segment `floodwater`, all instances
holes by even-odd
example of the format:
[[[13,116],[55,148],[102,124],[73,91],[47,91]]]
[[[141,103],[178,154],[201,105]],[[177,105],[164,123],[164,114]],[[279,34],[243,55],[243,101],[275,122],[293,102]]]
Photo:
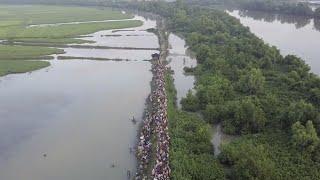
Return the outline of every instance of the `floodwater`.
[[[117,29],[101,31],[92,34],[86,35],[78,39],[93,41],[95,43],[88,43],[82,44],[88,46],[104,46],[115,47],[138,48],[159,48],[159,44],[157,36],[155,34],[145,31],[148,29],[156,27],[156,21],[139,16],[134,16],[133,20],[138,20],[143,21],[143,25],[139,27],[123,29]],[[76,57],[97,58],[115,59],[128,60],[140,61],[145,60],[150,60],[152,54],[160,51],[155,50],[133,49],[99,49],[65,48],[65,54],[62,54],[62,56]]]
[[[28,26],[29,28],[34,27],[41,27],[54,26],[67,25],[82,24],[92,23],[105,22],[113,22],[126,21],[130,21],[135,19],[120,19],[118,20],[109,20],[95,21],[91,21],[75,22],[62,23],[46,24],[42,24],[30,25]]]
[[[0,77],[0,179],[9,180],[49,180],[66,179],[71,180],[88,179],[92,180],[119,179],[127,179],[127,171],[134,175],[136,163],[135,155],[129,151],[135,145],[139,122],[135,125],[131,121],[132,117],[140,121],[145,107],[145,101],[150,91],[150,82],[152,78],[150,62],[142,61],[101,61],[79,60],[70,61],[58,60],[53,60],[50,67],[30,73],[11,75]],[[66,49],[67,55],[75,56],[113,58],[114,57],[129,58],[141,60],[146,58],[150,59],[153,51],[137,50],[139,53],[129,50],[100,50],[91,51],[84,49]],[[136,36],[146,47],[149,43],[154,44],[154,42],[145,41],[144,36]],[[97,38],[98,43],[103,44],[107,38]],[[118,31],[123,35],[130,31]],[[131,29],[140,31],[141,27]]]
[[[174,72],[173,79],[174,77],[174,82],[177,92],[177,104],[180,109],[182,107],[181,106],[180,102],[183,97],[185,97],[189,90],[192,90],[194,86],[195,79],[193,75],[186,75],[183,68],[186,67],[196,67],[197,63],[196,59],[192,57],[188,54],[187,48],[184,40],[178,36],[174,34],[170,34],[169,37],[169,46],[170,46],[168,59],[169,63],[169,65]]]
[[[320,60],[319,62],[320,54],[319,50],[320,44],[320,19],[313,19],[302,17],[283,15],[267,14],[269,13],[250,11],[242,11],[237,10],[233,11],[226,11],[231,15],[239,19],[242,24],[249,27],[251,31],[266,42],[273,46],[275,46],[280,49],[280,52],[284,55],[292,54],[296,55],[306,61],[307,64],[311,67],[311,71],[316,74],[320,75]]]
[[[117,47],[126,47],[149,48],[157,48],[159,47],[158,38],[152,33],[145,31],[148,29],[157,27],[156,26],[156,22],[153,20],[144,18],[144,17],[139,16],[135,16],[133,20],[140,20],[144,22],[145,23],[141,26],[136,28],[132,28],[125,30],[115,31],[117,30],[109,30],[101,31],[91,34],[88,36],[81,38],[80,39],[92,41],[95,41],[95,43],[87,43],[86,45],[104,46]]]
[[[64,56],[81,57],[93,58],[91,57],[98,58],[118,59],[129,60],[150,60],[152,54],[159,51],[153,50],[137,50],[117,49],[89,49],[69,48],[65,48],[65,54],[61,54]]]
[[[1,179],[12,180],[23,179],[27,180],[84,179],[125,179],[127,170],[134,171],[135,163],[135,156],[129,153],[129,148],[134,146],[137,130],[137,125],[133,125],[130,120],[133,116],[140,119],[144,108],[145,99],[150,92],[149,83],[151,79],[150,68],[150,62],[131,62],[67,61],[61,62],[55,61],[50,68],[23,75],[13,75],[4,77],[0,85],[1,145],[0,173]],[[110,168],[112,164],[116,164],[114,168]]]

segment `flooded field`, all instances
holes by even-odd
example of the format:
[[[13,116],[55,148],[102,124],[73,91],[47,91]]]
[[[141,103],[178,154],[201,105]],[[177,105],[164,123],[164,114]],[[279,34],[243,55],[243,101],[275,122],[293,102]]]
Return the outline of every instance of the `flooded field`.
[[[118,30],[111,30],[101,31],[91,34],[87,37],[79,38],[82,39],[91,41],[95,41],[95,43],[89,43],[85,45],[93,45],[117,47],[125,47],[148,48],[158,48],[159,46],[158,39],[153,33],[145,31],[148,29],[157,27],[156,26],[156,22],[153,20],[147,19],[140,16],[135,16],[134,19],[143,21],[145,23],[141,26],[136,28],[132,28],[124,30],[116,31]]]
[[[65,48],[66,53],[62,55],[66,56],[77,57],[97,58],[101,58],[116,59],[141,61],[144,60],[150,60],[151,54],[158,52],[159,51],[151,50],[135,50],[115,49],[85,49],[69,48]]]
[[[52,60],[50,67],[30,73],[11,75],[0,78],[0,136],[0,179],[11,180],[23,179],[27,180],[86,179],[127,179],[127,172],[134,174],[136,167],[136,158],[132,150],[135,144],[139,123],[133,124],[131,120],[134,116],[140,123],[145,106],[145,101],[150,91],[151,71],[151,63],[143,60],[150,60],[151,54],[158,51],[148,50],[102,49],[88,49],[66,48],[66,56],[114,58],[134,60],[140,61],[94,61],[85,59],[68,61],[56,60]],[[133,37],[146,47],[159,47],[156,35],[142,31],[148,28],[155,27],[155,21],[148,21],[140,17],[145,22],[145,26],[113,32],[120,35],[109,42],[108,36],[100,37],[105,31],[97,32],[92,38],[97,42],[93,44],[103,44],[113,46],[118,46],[112,43],[119,37],[119,42],[125,42]],[[133,30],[144,35],[134,36],[128,36]],[[137,47],[134,43],[123,44],[118,45]]]

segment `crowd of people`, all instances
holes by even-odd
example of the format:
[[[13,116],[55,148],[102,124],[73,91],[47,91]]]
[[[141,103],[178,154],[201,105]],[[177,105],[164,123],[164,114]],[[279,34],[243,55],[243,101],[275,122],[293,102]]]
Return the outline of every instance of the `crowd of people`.
[[[137,151],[137,155],[139,162],[136,179],[146,179],[146,172],[149,162],[150,162],[152,146],[151,141],[151,135],[154,134],[156,141],[156,151],[155,164],[152,170],[152,174],[151,175],[154,180],[166,180],[170,179],[169,155],[169,143],[170,139],[168,129],[167,106],[167,99],[165,87],[165,76],[166,66],[159,62],[155,62],[152,67],[153,77],[153,90],[149,98],[152,108],[151,112],[147,112],[143,124],[139,140]]]

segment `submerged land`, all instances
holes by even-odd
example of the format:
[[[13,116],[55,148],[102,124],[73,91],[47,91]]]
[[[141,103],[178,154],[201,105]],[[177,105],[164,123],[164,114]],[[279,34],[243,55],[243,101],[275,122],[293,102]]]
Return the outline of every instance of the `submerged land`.
[[[1,5],[0,39],[3,42],[0,46],[0,61],[6,60],[2,64],[1,68],[2,72],[1,75],[5,75],[17,72],[26,72],[44,67],[48,62],[34,61],[39,60],[52,59],[52,54],[64,54],[63,50],[57,47],[69,44],[91,43],[77,38],[81,36],[103,30],[114,29],[119,29],[139,26],[143,23],[138,20],[131,20],[132,15],[113,10],[109,8],[97,9],[98,8],[75,7],[52,6],[34,5]],[[33,60],[32,62],[20,61],[18,60]],[[27,64],[29,68],[20,68]],[[82,22],[80,23],[67,24],[71,22]],[[53,25],[56,23],[63,23],[61,24]],[[108,22],[109,19],[113,21]],[[107,21],[105,22],[98,22],[100,21]],[[21,43],[18,45],[14,43]]]

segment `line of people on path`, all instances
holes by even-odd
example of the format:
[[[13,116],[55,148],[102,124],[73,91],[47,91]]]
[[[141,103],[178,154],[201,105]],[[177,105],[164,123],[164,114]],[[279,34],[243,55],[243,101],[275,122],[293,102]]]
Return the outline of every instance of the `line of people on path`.
[[[155,129],[157,140],[156,159],[156,163],[152,171],[152,176],[154,180],[166,180],[170,179],[170,175],[171,171],[169,165],[169,143],[170,139],[168,129],[167,103],[167,99],[165,85],[165,77],[166,67],[160,63],[155,65],[154,71],[155,77],[155,85],[156,89],[155,92],[155,96],[153,96],[153,107],[155,107],[156,111],[153,117],[155,125]]]
[[[151,135],[155,133],[156,139],[156,161],[155,165],[152,170],[152,178],[155,180],[166,180],[170,179],[169,155],[169,143],[170,139],[168,129],[167,106],[167,98],[165,90],[165,75],[166,67],[159,62],[155,62],[152,66],[154,89],[149,97],[152,107],[152,111],[146,113],[146,118],[144,119],[142,128],[139,139],[137,150],[137,155],[139,163],[137,172],[136,177],[137,180],[143,179],[147,179],[146,173],[148,167],[148,163],[150,162],[152,146],[151,141]]]

